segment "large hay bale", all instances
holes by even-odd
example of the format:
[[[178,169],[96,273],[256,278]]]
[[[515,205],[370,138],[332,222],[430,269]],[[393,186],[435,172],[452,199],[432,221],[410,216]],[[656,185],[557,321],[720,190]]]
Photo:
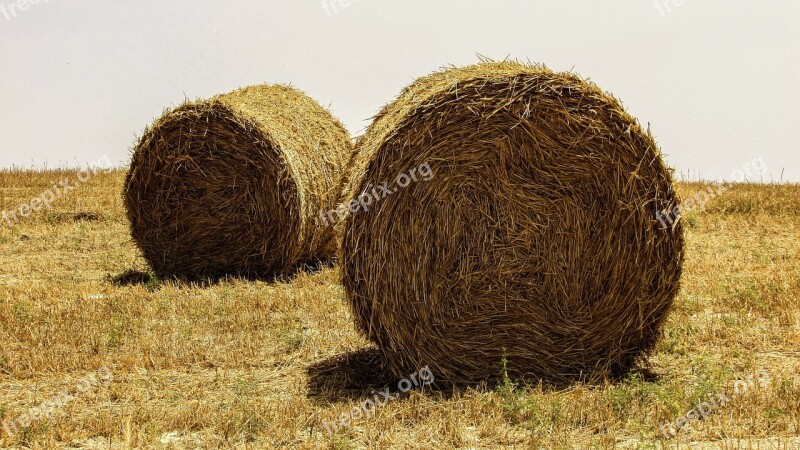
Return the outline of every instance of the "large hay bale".
[[[298,264],[332,256],[336,249],[332,227],[315,219],[321,209],[331,209],[339,199],[343,169],[353,150],[349,136],[339,121],[312,99],[291,87],[280,85],[265,85],[245,88],[204,101],[188,103],[167,112],[146,130],[135,148],[126,182],[124,195],[133,238],[156,273],[162,276],[196,279],[231,274],[260,277],[286,273]]]
[[[678,290],[683,251],[682,225],[659,220],[658,212],[672,211],[678,201],[667,169],[653,140],[613,97],[577,76],[505,61],[449,70],[419,79],[377,115],[375,121],[357,143],[346,193],[353,207],[340,224],[342,280],[359,329],[383,352],[395,376],[402,377],[428,364],[437,379],[462,384],[501,377],[505,360],[509,376],[561,382],[575,379],[594,380],[623,374],[653,347],[665,317]]]

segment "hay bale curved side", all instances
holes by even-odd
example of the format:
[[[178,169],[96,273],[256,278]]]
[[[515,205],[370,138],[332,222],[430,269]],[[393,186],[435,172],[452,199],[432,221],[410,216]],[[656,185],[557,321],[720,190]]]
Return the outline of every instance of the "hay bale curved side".
[[[341,192],[340,179],[352,149],[350,138],[342,124],[310,97],[288,86],[262,85],[242,89],[204,101],[187,103],[167,112],[147,129],[136,146],[125,184],[124,195],[132,236],[155,272],[161,276],[193,279],[226,275],[267,276],[286,273],[298,264],[334,256],[336,247],[332,226],[318,221],[319,211],[334,208]]]
[[[678,289],[684,248],[680,221],[662,224],[657,215],[671,210],[678,204],[671,177],[653,140],[612,96],[574,75],[554,73],[545,68],[504,61],[443,71],[418,80],[380,112],[358,143],[344,197],[363,200],[385,181],[395,187],[369,206],[347,215],[340,225],[342,281],[358,327],[383,352],[395,376],[402,377],[428,364],[438,380],[465,384],[500,378],[504,359],[511,376],[537,378],[555,382],[622,375],[651,350]],[[432,176],[402,186],[400,177],[428,164]]]

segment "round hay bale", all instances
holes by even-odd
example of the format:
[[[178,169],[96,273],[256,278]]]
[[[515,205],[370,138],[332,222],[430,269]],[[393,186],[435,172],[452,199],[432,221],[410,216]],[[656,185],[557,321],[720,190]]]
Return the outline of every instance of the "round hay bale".
[[[613,97],[572,73],[555,73],[543,67],[504,62],[451,69],[419,79],[379,113],[358,143],[344,197],[356,200],[340,225],[342,282],[358,327],[383,353],[394,375],[401,378],[427,365],[438,380],[459,384],[497,380],[504,376],[562,382],[621,376],[652,348],[678,289],[683,253],[681,222],[670,223],[669,213],[678,203],[671,178],[654,141]]]
[[[343,169],[352,152],[350,137],[342,124],[310,97],[288,86],[263,85],[242,89],[204,101],[188,103],[167,112],[146,130],[135,148],[125,185],[124,196],[132,237],[155,272],[161,276],[195,279],[233,274],[260,277],[287,273],[298,264],[334,256],[336,247],[332,226],[316,219],[320,210],[332,209],[339,199]]]

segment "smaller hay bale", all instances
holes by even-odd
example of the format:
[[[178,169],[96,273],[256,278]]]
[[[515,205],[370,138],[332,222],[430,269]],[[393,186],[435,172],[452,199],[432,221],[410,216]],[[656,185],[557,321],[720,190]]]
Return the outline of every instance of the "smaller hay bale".
[[[194,279],[232,275],[264,277],[289,273],[298,264],[326,259],[334,255],[336,247],[332,226],[316,219],[320,211],[334,208],[341,192],[340,186],[343,170],[352,148],[350,137],[340,122],[310,97],[292,87],[281,85],[262,85],[242,89],[204,101],[187,103],[167,112],[145,131],[134,150],[130,169],[125,180],[124,197],[132,237],[158,276]]]
[[[460,384],[495,381],[507,375],[558,383],[621,376],[652,349],[678,289],[684,244],[680,221],[669,223],[658,220],[678,205],[670,174],[653,139],[613,97],[576,75],[505,61],[451,69],[419,79],[379,113],[357,145],[344,198],[364,200],[371,194],[370,206],[349,213],[339,225],[342,240],[340,258],[342,282],[359,330],[381,350],[395,376],[402,377],[428,365],[438,381]],[[424,167],[428,177],[408,184],[408,175]],[[390,188],[375,201],[375,185]]]

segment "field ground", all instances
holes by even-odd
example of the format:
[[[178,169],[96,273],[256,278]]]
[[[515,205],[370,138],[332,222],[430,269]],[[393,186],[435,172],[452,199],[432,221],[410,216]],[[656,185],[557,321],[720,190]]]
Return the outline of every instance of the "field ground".
[[[151,448],[459,448],[800,448],[800,185],[737,185],[710,201],[705,210],[687,214],[687,252],[681,292],[650,365],[618,383],[562,387],[501,385],[450,392],[410,391],[329,435],[324,424],[351,410],[394,382],[382,375],[378,357],[353,329],[335,266],[299,273],[288,281],[227,280],[201,287],[154,280],[130,239],[121,199],[122,171],[98,175],[12,227],[0,222],[0,447]],[[0,211],[13,209],[49,188],[53,181],[77,176],[71,172],[0,172]],[[658,426],[685,415],[710,396],[729,398],[667,440]],[[73,397],[46,416],[21,427],[31,409],[66,389]],[[683,198],[692,197],[703,185],[696,183],[678,186]],[[110,376],[79,381],[104,367]],[[19,426],[11,437],[2,422]]]

